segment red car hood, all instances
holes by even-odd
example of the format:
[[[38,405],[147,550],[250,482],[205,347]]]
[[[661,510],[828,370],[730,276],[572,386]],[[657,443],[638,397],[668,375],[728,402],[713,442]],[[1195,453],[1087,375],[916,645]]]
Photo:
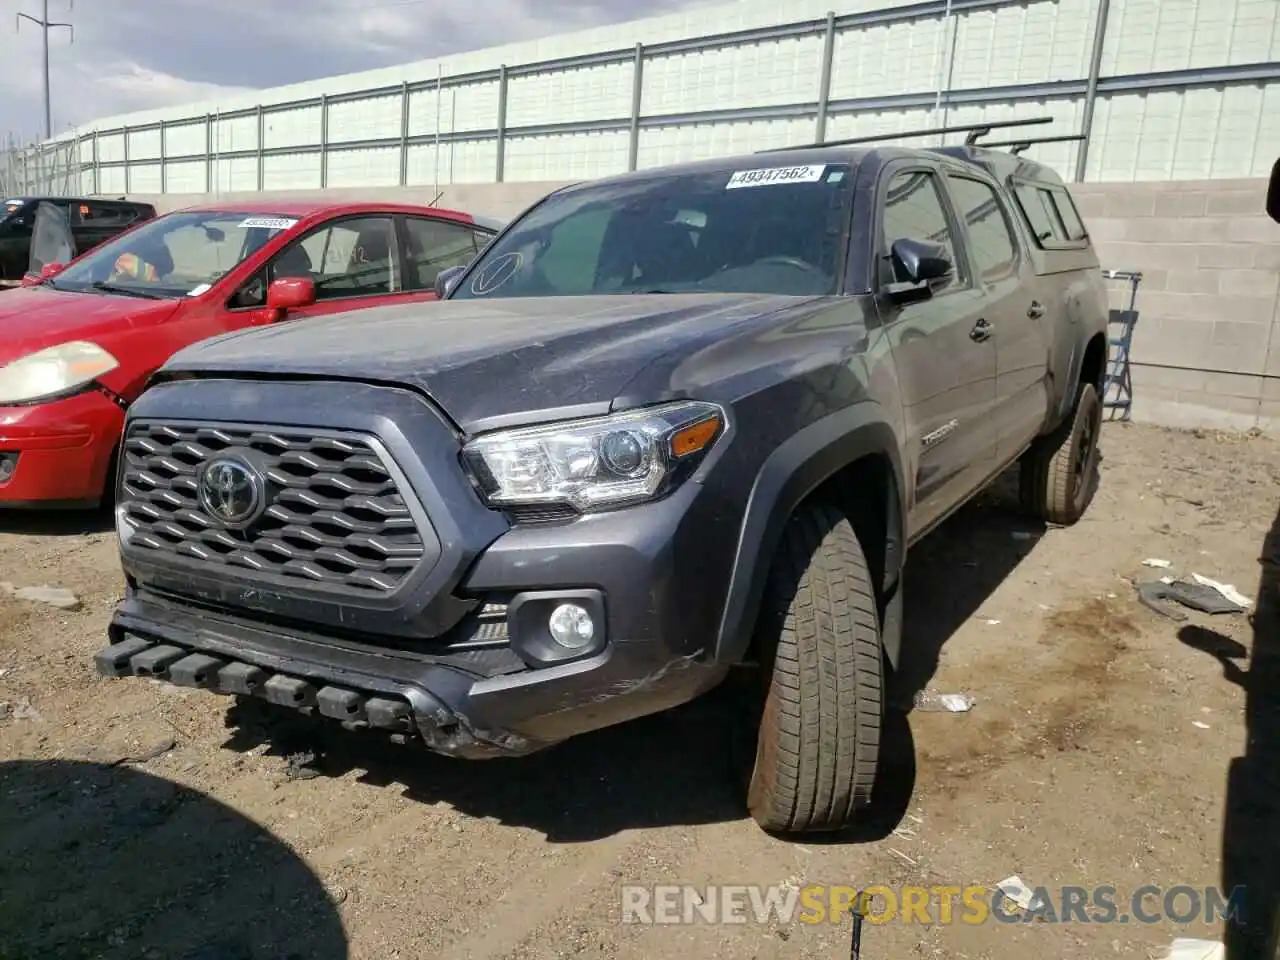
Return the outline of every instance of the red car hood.
[[[60,292],[45,286],[13,289],[0,292],[0,365],[38,350],[72,340],[91,340],[111,349],[106,340],[113,340],[130,330],[148,327],[168,318],[182,304],[180,300],[147,300],[122,295]]]

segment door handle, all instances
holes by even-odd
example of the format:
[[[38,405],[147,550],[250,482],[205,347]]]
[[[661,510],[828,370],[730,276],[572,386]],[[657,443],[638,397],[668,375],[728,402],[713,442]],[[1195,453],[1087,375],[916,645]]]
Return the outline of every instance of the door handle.
[[[969,334],[971,340],[975,342],[983,342],[990,338],[993,334],[993,329],[989,323],[984,319],[978,319]]]
[[[1027,311],[1027,316],[1032,319],[1041,319],[1045,314],[1045,309],[1043,305],[1037,301],[1033,301]]]

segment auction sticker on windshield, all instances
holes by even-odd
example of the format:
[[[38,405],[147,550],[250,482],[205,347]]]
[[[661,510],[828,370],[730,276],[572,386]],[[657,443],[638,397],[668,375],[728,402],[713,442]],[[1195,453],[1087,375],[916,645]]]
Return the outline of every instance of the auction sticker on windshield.
[[[827,167],[823,164],[755,169],[735,172],[728,181],[725,189],[733,189],[791,183],[818,183]]]
[[[240,223],[240,228],[260,228],[272,230],[280,230],[289,229],[299,221],[289,218],[256,217],[249,217]]]

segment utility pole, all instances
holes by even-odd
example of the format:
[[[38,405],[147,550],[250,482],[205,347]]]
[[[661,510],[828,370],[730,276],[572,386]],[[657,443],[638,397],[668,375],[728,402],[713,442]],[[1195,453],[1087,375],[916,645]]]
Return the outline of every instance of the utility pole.
[[[53,28],[66,28],[71,31],[71,39],[74,44],[74,27],[71,23],[49,22],[49,0],[42,0],[42,15],[39,19],[21,12],[16,15],[15,31],[19,30],[21,20],[25,19],[39,26],[42,30],[43,91],[44,103],[44,120],[45,140],[52,139],[52,120],[50,86],[49,41],[49,31]]]

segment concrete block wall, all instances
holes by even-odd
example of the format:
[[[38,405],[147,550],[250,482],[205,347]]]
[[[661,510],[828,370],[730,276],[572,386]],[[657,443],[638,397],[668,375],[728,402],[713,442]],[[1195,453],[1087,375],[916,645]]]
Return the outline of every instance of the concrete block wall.
[[[1132,345],[1133,419],[1175,426],[1280,431],[1280,338],[1277,334],[1277,306],[1280,293],[1280,227],[1264,213],[1265,179],[1074,185],[1070,186],[1106,268],[1143,272],[1137,299],[1139,318]],[[1126,283],[1111,281],[1113,307],[1124,306],[1129,291]]]

